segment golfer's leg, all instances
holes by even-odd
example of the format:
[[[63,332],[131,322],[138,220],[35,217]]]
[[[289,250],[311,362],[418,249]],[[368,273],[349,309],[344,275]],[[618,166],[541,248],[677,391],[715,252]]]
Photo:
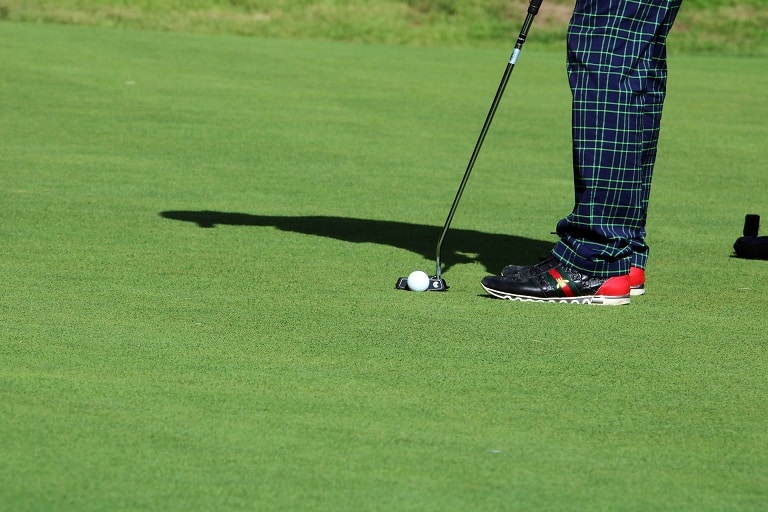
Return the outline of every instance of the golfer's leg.
[[[645,98],[650,61],[649,48],[664,18],[663,13],[670,0],[577,0],[568,33],[568,73],[573,96],[573,146],[575,201],[574,210],[557,225],[561,239],[554,250],[555,255],[566,264],[596,276],[606,276],[627,273],[632,261],[632,240],[642,239],[644,220],[643,166]]]
[[[653,40],[649,49],[650,58],[648,79],[645,97],[643,119],[642,193],[642,209],[641,230],[638,237],[630,241],[633,251],[631,265],[635,267],[646,268],[649,250],[646,240],[646,225],[652,177],[656,159],[663,105],[666,94],[667,72],[666,47],[666,40],[680,6],[681,0],[670,1],[663,23],[659,27],[656,36]]]

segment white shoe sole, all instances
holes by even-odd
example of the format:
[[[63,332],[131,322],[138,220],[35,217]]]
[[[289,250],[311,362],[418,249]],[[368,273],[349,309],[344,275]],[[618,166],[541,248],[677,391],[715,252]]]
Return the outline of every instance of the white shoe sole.
[[[578,304],[601,305],[624,305],[629,304],[631,300],[631,296],[606,296],[600,295],[572,297],[552,297],[546,298],[512,294],[491,289],[481,284],[485,291],[495,297],[501,299],[525,302],[541,302],[564,303]]]

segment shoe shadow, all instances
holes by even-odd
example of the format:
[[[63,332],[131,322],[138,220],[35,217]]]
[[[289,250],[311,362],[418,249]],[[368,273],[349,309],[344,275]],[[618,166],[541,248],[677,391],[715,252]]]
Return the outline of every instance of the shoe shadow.
[[[271,216],[202,210],[198,211],[162,211],[159,216],[168,219],[194,223],[203,228],[213,228],[219,225],[261,227],[272,227],[285,231],[329,238],[354,243],[372,243],[405,249],[428,259],[435,260],[437,242],[443,227],[391,221],[325,216]],[[511,263],[522,264],[535,262],[541,255],[551,250],[553,242],[508,235],[488,233],[463,229],[449,229],[442,246],[441,257],[444,271],[456,264],[477,262],[483,265],[488,272],[497,273],[505,265]]]

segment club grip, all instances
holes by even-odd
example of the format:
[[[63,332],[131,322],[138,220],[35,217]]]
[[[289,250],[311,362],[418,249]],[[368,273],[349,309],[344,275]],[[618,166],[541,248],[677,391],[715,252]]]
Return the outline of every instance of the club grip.
[[[530,0],[528,11],[531,15],[535,15],[537,14],[542,2],[542,0]]]

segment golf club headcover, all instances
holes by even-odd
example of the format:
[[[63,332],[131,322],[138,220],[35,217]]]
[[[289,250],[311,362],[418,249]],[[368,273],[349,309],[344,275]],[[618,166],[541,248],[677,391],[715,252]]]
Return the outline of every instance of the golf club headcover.
[[[760,220],[760,216],[755,214],[747,214],[745,218],[745,222],[743,232],[743,237],[756,237],[758,236]]]
[[[760,216],[753,214],[748,214],[745,218],[745,222],[742,237],[738,238],[734,244],[734,249],[738,257],[750,259],[763,259],[768,260],[768,236],[758,236]]]

